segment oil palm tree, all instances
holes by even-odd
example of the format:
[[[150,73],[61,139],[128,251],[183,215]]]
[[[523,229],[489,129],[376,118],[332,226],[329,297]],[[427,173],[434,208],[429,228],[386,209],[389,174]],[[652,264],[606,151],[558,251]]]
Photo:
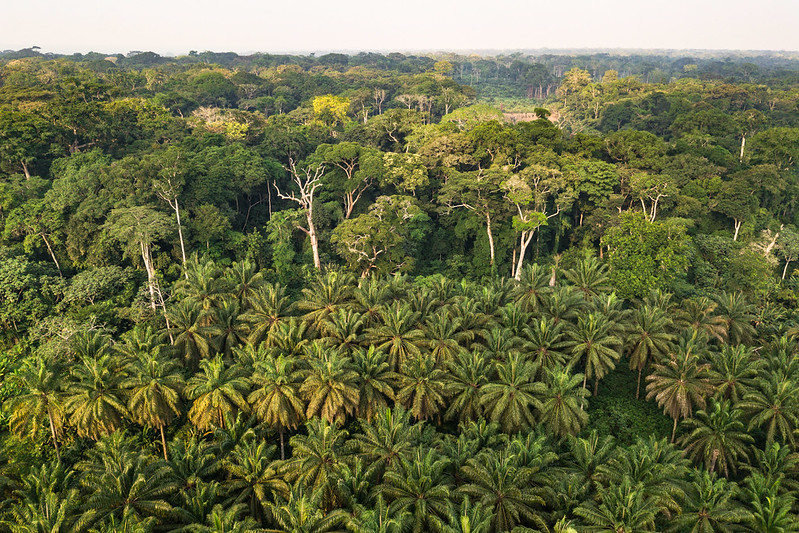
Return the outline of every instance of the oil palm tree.
[[[136,445],[122,431],[102,438],[95,447],[87,452],[86,460],[76,466],[82,473],[81,484],[87,496],[85,506],[87,516],[92,515],[92,522],[112,518],[117,521],[126,519],[136,521],[149,518],[162,519],[170,516],[174,510],[168,501],[169,496],[179,488],[172,475],[172,471],[166,463],[136,449]]]
[[[490,366],[484,354],[478,351],[466,352],[465,351],[456,355],[455,359],[447,365],[449,374],[446,383],[447,395],[451,398],[445,415],[446,419],[457,419],[461,422],[473,421],[478,419],[482,414],[483,410],[481,403],[482,397],[482,387],[488,383],[489,379]]]
[[[483,394],[481,402],[487,417],[490,421],[499,423],[505,432],[510,434],[533,427],[535,423],[534,408],[540,405],[538,395],[544,391],[545,387],[543,383],[534,381],[535,371],[532,362],[526,360],[519,354],[509,354],[507,362],[500,362],[496,364],[497,380],[482,386]]]
[[[411,516],[412,532],[417,533],[432,531],[446,515],[451,491],[451,483],[446,473],[448,461],[432,449],[423,450],[418,447],[409,460],[401,456],[399,463],[385,473],[382,483],[376,487],[376,492],[390,502],[389,510],[394,513],[409,512]]]
[[[703,332],[711,338],[714,338],[721,342],[725,340],[727,332],[726,321],[716,313],[719,304],[706,297],[695,297],[684,300],[680,308],[677,313],[677,323],[685,327],[689,327],[698,332]]]
[[[706,404],[706,397],[713,393],[713,388],[708,375],[709,365],[700,362],[697,352],[701,352],[701,343],[698,339],[698,333],[694,330],[680,338],[676,352],[667,359],[663,359],[659,364],[653,365],[653,373],[647,376],[647,399],[654,398],[658,404],[674,421],[671,442],[675,440],[677,424],[680,418],[691,417],[695,407],[704,408]]]
[[[181,413],[180,396],[186,384],[176,361],[162,357],[155,349],[147,352],[140,352],[137,358],[129,360],[124,369],[127,377],[121,381],[120,386],[128,395],[128,410],[132,419],[139,424],[156,429],[160,432],[162,448],[165,460],[167,460],[167,448],[164,428],[171,423],[173,419]]]
[[[720,350],[711,350],[708,354],[708,361],[710,365],[709,373],[710,381],[716,390],[716,396],[736,402],[740,401],[750,389],[759,370],[762,365],[760,360],[755,358],[755,353],[749,348],[744,345],[737,345],[723,344]]]
[[[460,331],[461,322],[460,318],[452,318],[445,310],[440,310],[426,318],[423,329],[424,339],[423,344],[429,349],[432,356],[438,366],[443,366],[454,358],[456,354],[463,350],[463,346],[473,337],[473,333]]]
[[[66,387],[64,407],[70,418],[70,424],[75,427],[79,435],[97,440],[103,435],[114,432],[122,427],[128,412],[120,387],[121,369],[121,359],[106,353],[95,358],[86,353],[70,368],[70,377]]]
[[[767,442],[772,443],[777,434],[784,443],[794,444],[794,432],[799,426],[799,384],[795,380],[775,375],[765,378],[757,378],[753,388],[745,394],[738,407],[750,416],[749,431],[756,427],[766,429]]]
[[[353,415],[357,408],[359,401],[358,375],[351,368],[349,358],[339,354],[335,350],[326,348],[321,342],[317,341],[308,346],[307,355],[310,368],[300,388],[300,393],[307,403],[306,414],[307,419],[318,415],[329,422],[343,424],[348,416]]]
[[[241,319],[250,324],[248,338],[249,342],[256,345],[264,341],[279,323],[285,320],[291,313],[293,306],[285,292],[285,288],[279,284],[264,284],[255,291],[248,300],[249,305]]]
[[[225,469],[229,476],[226,488],[232,496],[230,502],[234,504],[245,503],[249,506],[250,514],[262,524],[264,520],[264,506],[275,493],[286,498],[289,494],[290,488],[284,479],[285,464],[273,460],[275,446],[269,445],[264,441],[259,441],[254,436],[234,448],[225,461]]]
[[[492,531],[510,531],[523,520],[533,523],[542,522],[536,510],[537,506],[543,506],[545,502],[536,492],[529,481],[529,477],[524,468],[519,468],[512,454],[488,450],[467,461],[461,472],[467,483],[459,487],[458,491],[463,493],[493,512]]]
[[[23,361],[19,370],[6,378],[9,386],[22,392],[6,401],[3,409],[10,413],[9,424],[11,432],[18,436],[29,436],[35,440],[43,427],[47,424],[57,457],[60,461],[59,437],[63,429],[64,420],[62,368],[58,363],[40,356],[36,356]]]
[[[362,333],[365,321],[363,315],[351,309],[338,309],[326,317],[320,324],[319,328],[327,345],[336,350],[344,355],[351,356],[353,349],[359,345],[362,340]]]
[[[725,328],[726,338],[731,344],[736,345],[742,343],[750,343],[755,335],[755,329],[753,325],[756,309],[754,305],[748,303],[745,296],[739,292],[728,293],[726,292],[720,292],[714,299],[717,304],[716,313]]]
[[[255,365],[255,371],[251,377],[253,389],[247,398],[256,418],[278,432],[280,436],[281,459],[285,459],[284,436],[286,429],[296,429],[304,419],[305,413],[305,406],[301,397],[293,360],[282,356],[270,356]]]
[[[613,333],[614,324],[602,313],[590,312],[579,317],[577,327],[569,333],[570,337],[571,365],[583,361],[584,377],[583,387],[585,388],[587,379],[594,378],[594,396],[598,391],[598,381],[614,368],[620,357],[620,351],[623,344],[622,339]]]
[[[216,427],[224,429],[228,424],[228,420],[233,419],[238,411],[246,412],[250,409],[245,398],[249,390],[249,384],[244,375],[244,371],[238,364],[226,365],[220,355],[212,359],[207,359],[200,362],[200,371],[188,380],[185,390],[186,398],[193,402],[188,414],[190,421],[201,430],[206,430]]]
[[[564,275],[570,284],[582,293],[585,301],[591,301],[600,294],[610,292],[612,289],[608,275],[608,270],[606,265],[594,257],[590,256],[577,261],[573,268],[564,271]]]
[[[313,418],[306,422],[307,435],[294,435],[290,441],[294,455],[287,465],[287,477],[295,482],[295,489],[303,487],[306,491],[320,495],[322,508],[329,511],[339,506],[336,487],[351,450],[346,441],[348,433],[323,418]]]
[[[713,474],[707,471],[696,471],[694,480],[686,488],[680,502],[682,512],[672,517],[668,531],[675,533],[730,533],[741,530],[753,518],[750,512],[735,499],[739,491],[737,485],[722,478],[718,478]]]
[[[694,462],[703,463],[707,471],[712,472],[718,471],[727,478],[737,472],[737,465],[741,459],[748,459],[746,445],[754,442],[753,438],[744,431],[744,423],[740,420],[741,411],[731,406],[730,402],[724,400],[718,401],[711,400],[708,412],[701,410],[696,413],[696,417],[685,420],[683,424],[691,431],[682,437],[681,441],[686,453]]]
[[[564,350],[569,344],[563,333],[563,322],[556,323],[550,318],[542,317],[533,321],[523,330],[524,350],[531,355],[537,372],[536,377],[542,380],[548,371],[553,370],[557,367],[566,365],[567,357]]]
[[[300,488],[292,490],[287,500],[279,497],[276,503],[267,502],[267,508],[273,527],[262,530],[269,533],[327,533],[344,532],[343,526],[347,520],[347,515],[339,509],[326,513],[320,508],[322,501],[322,494],[318,491],[310,491]]]
[[[640,533],[650,531],[655,531],[655,519],[657,508],[653,501],[645,498],[643,494],[637,489],[628,477],[624,477],[620,484],[602,488],[599,492],[599,501],[589,500],[580,505],[574,512],[588,524],[584,531],[590,531],[614,533]]]
[[[230,296],[234,297],[238,303],[240,308],[245,311],[249,310],[251,300],[261,287],[265,286],[265,281],[262,273],[257,268],[255,264],[245,259],[245,260],[233,263],[230,267],[225,270],[224,275]]]
[[[440,413],[445,404],[446,394],[446,374],[441,368],[436,368],[432,359],[424,356],[418,356],[403,366],[399,379],[399,386],[396,396],[397,402],[406,407],[417,420],[428,420],[436,416],[440,420]]]
[[[212,337],[212,344],[217,352],[223,354],[226,358],[230,358],[234,349],[242,345],[247,340],[247,324],[243,322],[240,305],[237,300],[228,298],[221,301],[220,305],[209,314],[212,320],[209,326],[208,331]]]
[[[390,365],[393,371],[398,371],[400,367],[408,361],[422,353],[420,349],[424,344],[424,334],[417,326],[420,314],[411,310],[408,305],[401,302],[396,302],[380,312],[381,324],[367,331],[365,340],[374,345],[378,349],[388,354]]]
[[[353,351],[352,362],[352,368],[358,377],[358,400],[357,413],[359,417],[371,421],[376,415],[389,407],[389,403],[395,400],[394,388],[399,379],[399,375],[391,371],[385,354],[371,346],[367,349],[358,348]]]
[[[199,305],[187,300],[183,300],[176,306],[169,309],[167,314],[170,322],[169,332],[172,336],[174,349],[184,360],[189,368],[196,369],[200,360],[210,358],[214,351],[212,340],[213,333],[205,318],[206,314]]]
[[[410,413],[400,406],[395,409],[386,409],[378,413],[373,420],[361,423],[361,432],[354,434],[353,443],[359,455],[367,466],[367,471],[380,483],[386,470],[396,466],[402,457],[408,457],[414,446],[414,434],[418,426],[413,426],[410,419]]]
[[[558,437],[576,436],[588,422],[588,415],[586,411],[588,392],[580,386],[583,377],[579,374],[571,374],[567,369],[557,368],[547,372],[546,387],[539,395],[539,420],[553,433]]]
[[[354,304],[353,291],[355,280],[349,272],[330,271],[315,278],[308,287],[302,289],[303,298],[296,303],[297,307],[300,311],[304,311],[303,320],[311,326],[317,329],[324,319],[338,309],[345,309],[352,308]]]
[[[633,310],[630,330],[626,340],[630,369],[637,371],[636,400],[640,395],[641,374],[648,366],[652,360],[658,360],[669,351],[671,343],[676,339],[669,332],[672,326],[672,321],[665,312],[656,307],[642,305]]]
[[[514,291],[516,298],[516,302],[520,304],[523,310],[530,312],[538,311],[543,299],[551,290],[549,285],[550,273],[542,266],[534,263],[523,268],[520,278]]]

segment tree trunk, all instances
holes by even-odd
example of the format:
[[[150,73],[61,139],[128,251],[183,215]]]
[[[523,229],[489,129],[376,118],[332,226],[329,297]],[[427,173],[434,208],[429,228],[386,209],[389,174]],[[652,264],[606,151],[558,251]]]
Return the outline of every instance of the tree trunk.
[[[164,425],[159,425],[160,431],[162,446],[164,458],[165,461],[168,461],[167,449],[167,445],[165,440]]]
[[[61,461],[60,451],[56,433],[53,419],[52,414],[48,407],[48,416],[51,433],[58,461]]]
[[[637,401],[640,397],[640,385],[642,372],[642,368],[639,368],[638,371],[637,385],[636,392],[636,399]]]
[[[279,429],[280,439],[281,459],[281,460],[285,460],[284,441],[284,429],[281,425],[280,431]]]
[[[678,418],[675,417],[674,420],[673,428],[671,438],[671,443],[674,443],[676,434],[676,430],[678,421]]]
[[[43,239],[45,243],[50,255],[56,266],[59,273],[59,276],[63,278],[63,275],[59,263],[49,242],[44,233],[40,233],[40,235]]]
[[[183,235],[179,207],[177,197],[174,201],[179,238],[181,250],[182,260],[182,264],[184,269],[184,273],[187,280],[189,279],[188,273],[186,270],[186,262],[187,262]]]
[[[593,395],[595,398],[598,394],[598,389],[599,377],[597,376],[595,376],[595,381],[594,386]]]
[[[31,176],[27,164],[23,161],[21,161],[21,164],[26,180],[29,180]]]
[[[742,162],[744,157],[744,152],[745,148],[746,138],[745,133],[742,137],[740,149],[740,153],[739,162]]]
[[[733,240],[736,241],[742,224],[742,221],[737,220],[739,219],[734,219],[734,236]]]
[[[494,241],[492,231],[490,213],[487,209],[486,211],[486,225],[487,236],[489,241],[490,251],[490,262],[492,273],[494,272],[495,268],[495,256]]]
[[[782,274],[782,279],[784,280],[786,276],[788,267],[790,262],[791,262],[790,260],[786,260],[786,261]]]
[[[312,207],[310,207],[306,210],[306,214],[308,226],[308,233],[313,251],[314,265],[317,270],[321,270],[321,264],[319,256],[319,250],[317,236],[314,225],[313,220],[313,214]]]
[[[154,283],[155,283],[154,274],[151,263],[151,259],[149,249],[144,242],[140,242],[142,257],[148,277],[148,288],[151,299],[151,307],[153,311],[156,311],[156,299]]]
[[[522,231],[520,242],[520,250],[518,260],[514,277],[518,282],[521,278],[521,273],[523,265],[526,250],[532,239],[535,231]]]

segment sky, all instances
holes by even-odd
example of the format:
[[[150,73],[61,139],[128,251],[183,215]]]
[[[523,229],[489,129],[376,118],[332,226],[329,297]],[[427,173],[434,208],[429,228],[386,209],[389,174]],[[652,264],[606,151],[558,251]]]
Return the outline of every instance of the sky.
[[[38,46],[46,53],[153,51],[163,55],[183,55],[191,50],[246,53],[252,52],[423,51],[503,50],[557,48],[713,49],[748,50],[799,50],[799,0],[548,0],[544,2],[533,0],[400,0],[378,1],[356,0],[247,0],[136,0],[2,0],[0,11],[0,50]]]

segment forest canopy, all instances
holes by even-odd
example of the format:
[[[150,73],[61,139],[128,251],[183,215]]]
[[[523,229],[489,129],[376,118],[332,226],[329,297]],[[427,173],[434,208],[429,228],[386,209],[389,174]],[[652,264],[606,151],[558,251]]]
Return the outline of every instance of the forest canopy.
[[[172,58],[153,53],[52,55],[31,49],[0,53],[0,520],[3,532],[277,531],[286,532],[490,532],[799,531],[799,312],[799,59],[779,54],[513,54],[492,56],[376,54],[302,56],[200,52]]]

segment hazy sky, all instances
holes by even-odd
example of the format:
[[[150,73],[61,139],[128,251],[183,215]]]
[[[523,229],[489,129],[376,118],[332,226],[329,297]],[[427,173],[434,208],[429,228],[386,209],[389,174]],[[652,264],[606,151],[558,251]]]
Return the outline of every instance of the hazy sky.
[[[0,49],[17,49],[36,45],[49,52],[126,52],[132,50],[150,50],[165,54],[184,54],[190,50],[250,52],[311,51],[515,49],[558,48],[688,48],[770,50],[799,50],[799,0],[548,0],[542,3],[535,0],[403,0],[387,1],[341,0],[250,1],[170,0],[2,0],[0,11]]]

